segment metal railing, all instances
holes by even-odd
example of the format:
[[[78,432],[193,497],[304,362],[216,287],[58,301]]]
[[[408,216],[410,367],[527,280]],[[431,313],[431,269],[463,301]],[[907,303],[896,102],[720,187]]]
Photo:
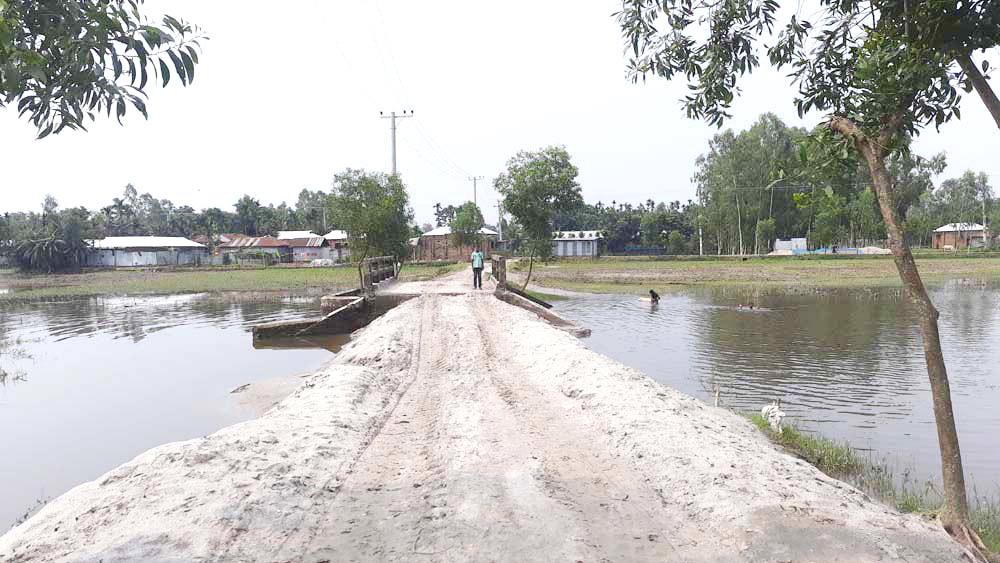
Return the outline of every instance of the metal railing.
[[[363,261],[361,266],[362,276],[362,290],[367,294],[374,293],[374,284],[382,282],[396,277],[398,273],[395,258],[391,256],[382,256],[378,257],[367,258]]]

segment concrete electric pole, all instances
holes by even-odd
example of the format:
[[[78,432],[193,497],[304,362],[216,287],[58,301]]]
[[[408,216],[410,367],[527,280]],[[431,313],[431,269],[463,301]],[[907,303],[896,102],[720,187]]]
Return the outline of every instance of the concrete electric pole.
[[[474,197],[473,202],[478,206],[477,199],[477,181],[484,178],[481,176],[475,176],[467,178],[473,182]]]
[[[498,221],[497,225],[498,229],[498,240],[502,241],[503,239],[502,233],[503,213],[502,203],[499,200],[496,205],[498,212]]]
[[[396,119],[413,117],[415,111],[411,110],[404,110],[399,116],[393,110],[389,115],[385,115],[384,112],[380,112],[380,118],[390,119],[391,141],[392,171],[393,176],[397,175],[396,141]]]

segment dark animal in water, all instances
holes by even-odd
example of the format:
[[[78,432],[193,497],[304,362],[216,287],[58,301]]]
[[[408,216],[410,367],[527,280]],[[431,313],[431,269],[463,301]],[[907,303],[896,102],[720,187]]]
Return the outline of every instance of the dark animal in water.
[[[653,304],[657,304],[659,302],[660,298],[660,297],[657,292],[653,291],[655,290],[649,289],[650,299]]]

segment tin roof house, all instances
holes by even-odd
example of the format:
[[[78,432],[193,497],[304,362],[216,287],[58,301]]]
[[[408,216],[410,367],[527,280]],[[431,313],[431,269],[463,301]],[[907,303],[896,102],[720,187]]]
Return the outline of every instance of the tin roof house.
[[[206,246],[183,237],[132,236],[108,237],[87,242],[90,247],[83,255],[83,265],[90,267],[131,267],[156,266],[199,265],[208,258],[208,250]]]
[[[599,247],[599,243],[603,236],[600,231],[558,231],[553,233],[553,255],[563,257],[597,257],[600,251]]]
[[[422,234],[413,248],[413,259],[418,261],[437,260],[467,260],[474,250],[473,245],[456,245],[451,226],[442,226]],[[479,230],[482,249],[486,257],[489,257],[498,236],[497,232],[484,227]]]
[[[989,229],[977,223],[950,223],[935,229],[932,235],[932,248],[936,249],[957,250],[971,247],[975,248],[984,247],[992,236]]]

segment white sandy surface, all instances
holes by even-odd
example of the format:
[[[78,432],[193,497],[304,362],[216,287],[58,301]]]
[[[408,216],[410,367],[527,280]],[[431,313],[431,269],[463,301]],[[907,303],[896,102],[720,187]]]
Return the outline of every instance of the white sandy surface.
[[[584,348],[575,338],[538,320],[534,314],[501,302],[485,292],[455,296],[428,295],[405,302],[361,331],[334,361],[261,418],[224,429],[207,437],[158,447],[56,499],[28,521],[0,538],[0,561],[506,561],[945,562],[961,560],[961,550],[935,523],[890,511],[849,486],[825,476],[806,463],[778,451],[745,420],[653,382],[644,375]]]

